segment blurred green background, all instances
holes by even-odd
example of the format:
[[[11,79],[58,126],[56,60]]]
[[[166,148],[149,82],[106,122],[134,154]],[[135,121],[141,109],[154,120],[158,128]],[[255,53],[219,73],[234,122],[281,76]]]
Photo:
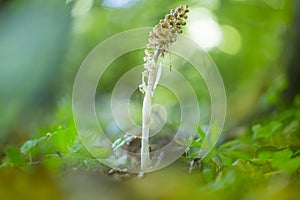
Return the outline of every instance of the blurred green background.
[[[228,107],[224,140],[240,133],[240,125],[248,125],[260,117],[274,109],[275,105],[291,105],[291,100],[299,91],[299,54],[300,23],[299,25],[300,0],[191,0],[187,1],[171,0],[160,1],[152,0],[54,0],[43,1],[35,0],[22,1],[13,0],[1,0],[0,5],[0,152],[0,161],[4,158],[7,147],[12,146],[20,147],[27,138],[35,137],[49,125],[57,115],[70,117],[72,114],[70,109],[73,82],[81,63],[90,51],[99,43],[114,34],[134,28],[154,26],[171,9],[181,4],[188,4],[191,8],[184,33],[205,48],[220,70],[226,88]],[[14,187],[24,187],[24,190],[32,191],[35,187],[41,192],[32,198],[49,199],[55,194],[57,198],[82,199],[87,192],[93,197],[98,195],[96,184],[103,188],[98,192],[104,195],[101,199],[112,199],[120,197],[109,190],[118,189],[125,199],[136,195],[140,198],[146,189],[155,190],[155,185],[159,179],[168,179],[169,175],[181,174],[184,186],[170,184],[165,180],[161,183],[167,190],[152,196],[156,199],[176,199],[176,196],[198,199],[189,193],[189,188],[197,188],[195,177],[191,182],[185,173],[174,167],[161,173],[163,177],[154,175],[149,181],[143,180],[141,184],[134,181],[123,183],[113,181],[97,172],[100,180],[96,180],[92,175],[83,174],[78,176],[66,175],[66,179],[60,183],[55,182],[49,169],[37,169],[33,176],[10,170],[1,173],[0,188],[8,181],[12,187],[6,190],[7,194],[16,192]],[[103,78],[99,92],[100,97],[111,93],[114,84],[121,75],[132,67],[142,64],[143,52],[134,52],[122,56],[114,62]],[[199,99],[208,97],[207,91],[202,94],[200,89]],[[57,114],[57,108],[62,104],[66,107]],[[203,99],[203,108],[210,103]],[[264,193],[258,187],[257,194]],[[181,64],[174,59],[173,65]],[[178,194],[177,190],[182,190],[182,194]],[[132,187],[138,188],[134,193]],[[43,182],[40,177],[46,177]],[[140,93],[137,98],[141,100]],[[221,196],[215,196],[216,200]]]

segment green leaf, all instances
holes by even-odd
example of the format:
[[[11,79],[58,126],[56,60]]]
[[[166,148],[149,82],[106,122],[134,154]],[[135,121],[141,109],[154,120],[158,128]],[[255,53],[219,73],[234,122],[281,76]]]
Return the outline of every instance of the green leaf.
[[[101,147],[93,147],[89,148],[90,153],[96,158],[100,158],[99,159],[103,158],[107,158],[112,152],[112,150],[107,148]]]
[[[132,135],[126,135],[123,137],[119,138],[113,142],[112,146],[113,150],[114,151],[122,146],[126,143],[131,141],[132,140],[136,138],[136,136]]]
[[[216,156],[218,152],[217,151],[216,147],[212,147],[214,148],[204,157],[203,162],[206,163],[210,162],[210,161],[214,160],[214,159]],[[202,156],[201,154],[200,156]]]
[[[203,130],[202,130],[200,126],[197,126],[197,133],[200,139],[203,140],[205,139],[206,135]]]
[[[264,152],[260,152],[258,155],[258,159],[261,160],[267,160],[272,158],[273,154],[273,152],[265,151]]]
[[[215,169],[211,167],[205,167],[202,172],[204,178],[206,182],[209,182],[213,181],[215,174]]]
[[[235,150],[231,150],[229,152],[228,150],[228,154],[230,155],[230,157],[240,158],[239,159],[247,160],[251,159],[251,156],[248,154],[244,152]]]
[[[219,149],[221,151],[225,150],[225,149],[236,145],[241,143],[241,141],[236,139],[237,140],[232,140],[225,143],[220,146]]]
[[[201,147],[203,143],[202,141],[198,140],[194,140],[193,142],[192,140],[191,146],[194,147]]]
[[[51,137],[47,143],[52,143],[52,146],[56,149],[54,150],[58,150],[62,152],[68,152],[69,149],[72,144],[74,144],[76,141],[78,137],[77,133],[74,127],[69,128],[69,127],[67,128],[62,128],[59,130],[52,132],[52,136]]]
[[[232,161],[231,157],[227,156],[222,153],[219,153],[218,156],[220,158],[222,165],[227,166],[231,166],[232,165]]]
[[[42,141],[43,141],[48,138],[46,137],[48,136],[43,136],[43,137],[36,139],[28,140],[25,142],[24,143],[20,148],[20,152],[23,154],[28,154],[32,148],[36,146],[36,145]]]
[[[263,126],[259,124],[253,126],[252,129],[252,130],[254,134],[254,138],[267,138],[271,136],[282,127],[282,123],[278,121],[271,121],[270,123],[265,126]]]
[[[6,154],[12,164],[17,167],[24,167],[26,164],[26,162],[22,156],[20,152],[17,148],[12,147],[8,147],[7,149],[6,147]]]
[[[272,162],[272,166],[275,168],[283,170],[288,172],[289,173],[294,173],[300,166],[300,157],[291,158],[293,154],[293,152],[288,148],[285,149],[274,153]]]
[[[283,161],[283,159],[279,160],[281,159],[276,159],[276,158],[273,160],[272,165],[274,168],[280,169],[286,171],[291,174],[295,172],[298,168],[299,170],[300,164],[300,157],[295,157],[297,158],[288,159]]]
[[[268,159],[272,157],[275,152],[282,150],[282,149],[277,148],[273,146],[262,146],[258,148],[257,149],[255,153],[258,158],[263,159]]]

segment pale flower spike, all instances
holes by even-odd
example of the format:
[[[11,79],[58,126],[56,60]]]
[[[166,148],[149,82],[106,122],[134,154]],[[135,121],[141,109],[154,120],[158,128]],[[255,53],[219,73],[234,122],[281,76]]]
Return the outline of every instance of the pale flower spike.
[[[146,51],[145,49],[144,66],[145,70],[142,74],[142,82],[139,86],[140,91],[145,94],[143,103],[142,118],[142,134],[141,161],[141,172],[147,171],[149,167],[150,163],[149,149],[149,137],[151,105],[151,100],[155,90],[159,82],[161,76],[162,66],[161,61],[158,68],[156,67],[159,57],[164,58],[169,52],[169,47],[177,40],[177,35],[182,33],[182,27],[186,25],[187,13],[189,12],[188,5],[182,6],[182,5],[174,9],[172,9],[169,14],[166,15],[164,19],[161,19],[158,25],[156,25],[150,33]],[[172,66],[170,63],[170,72]]]

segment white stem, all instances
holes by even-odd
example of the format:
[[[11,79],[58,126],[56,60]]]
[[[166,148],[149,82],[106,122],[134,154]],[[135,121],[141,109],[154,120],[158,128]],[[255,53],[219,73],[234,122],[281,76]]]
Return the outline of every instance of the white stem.
[[[154,92],[154,78],[157,61],[161,51],[162,50],[158,49],[155,52],[152,66],[149,69],[148,82],[144,97],[142,113],[142,129],[141,150],[141,170],[144,171],[148,169],[150,161],[149,148],[149,134],[151,118],[150,119],[151,109],[152,104],[151,101],[152,100],[151,96]]]
[[[153,88],[152,97],[154,94],[154,92],[159,82],[161,76],[162,68],[162,63],[160,62],[156,75],[155,82]]]

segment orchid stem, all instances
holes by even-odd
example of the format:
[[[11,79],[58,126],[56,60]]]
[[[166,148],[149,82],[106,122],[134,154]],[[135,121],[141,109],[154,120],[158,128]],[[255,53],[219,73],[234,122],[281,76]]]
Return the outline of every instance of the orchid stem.
[[[142,171],[146,170],[149,166],[150,162],[149,145],[149,133],[151,120],[150,116],[151,112],[152,100],[152,96],[154,93],[155,88],[154,87],[154,81],[157,82],[154,80],[156,69],[157,61],[162,50],[158,49],[155,52],[153,62],[150,70],[149,71],[147,90],[146,90],[143,102],[142,117],[142,130],[141,151],[141,169]]]

